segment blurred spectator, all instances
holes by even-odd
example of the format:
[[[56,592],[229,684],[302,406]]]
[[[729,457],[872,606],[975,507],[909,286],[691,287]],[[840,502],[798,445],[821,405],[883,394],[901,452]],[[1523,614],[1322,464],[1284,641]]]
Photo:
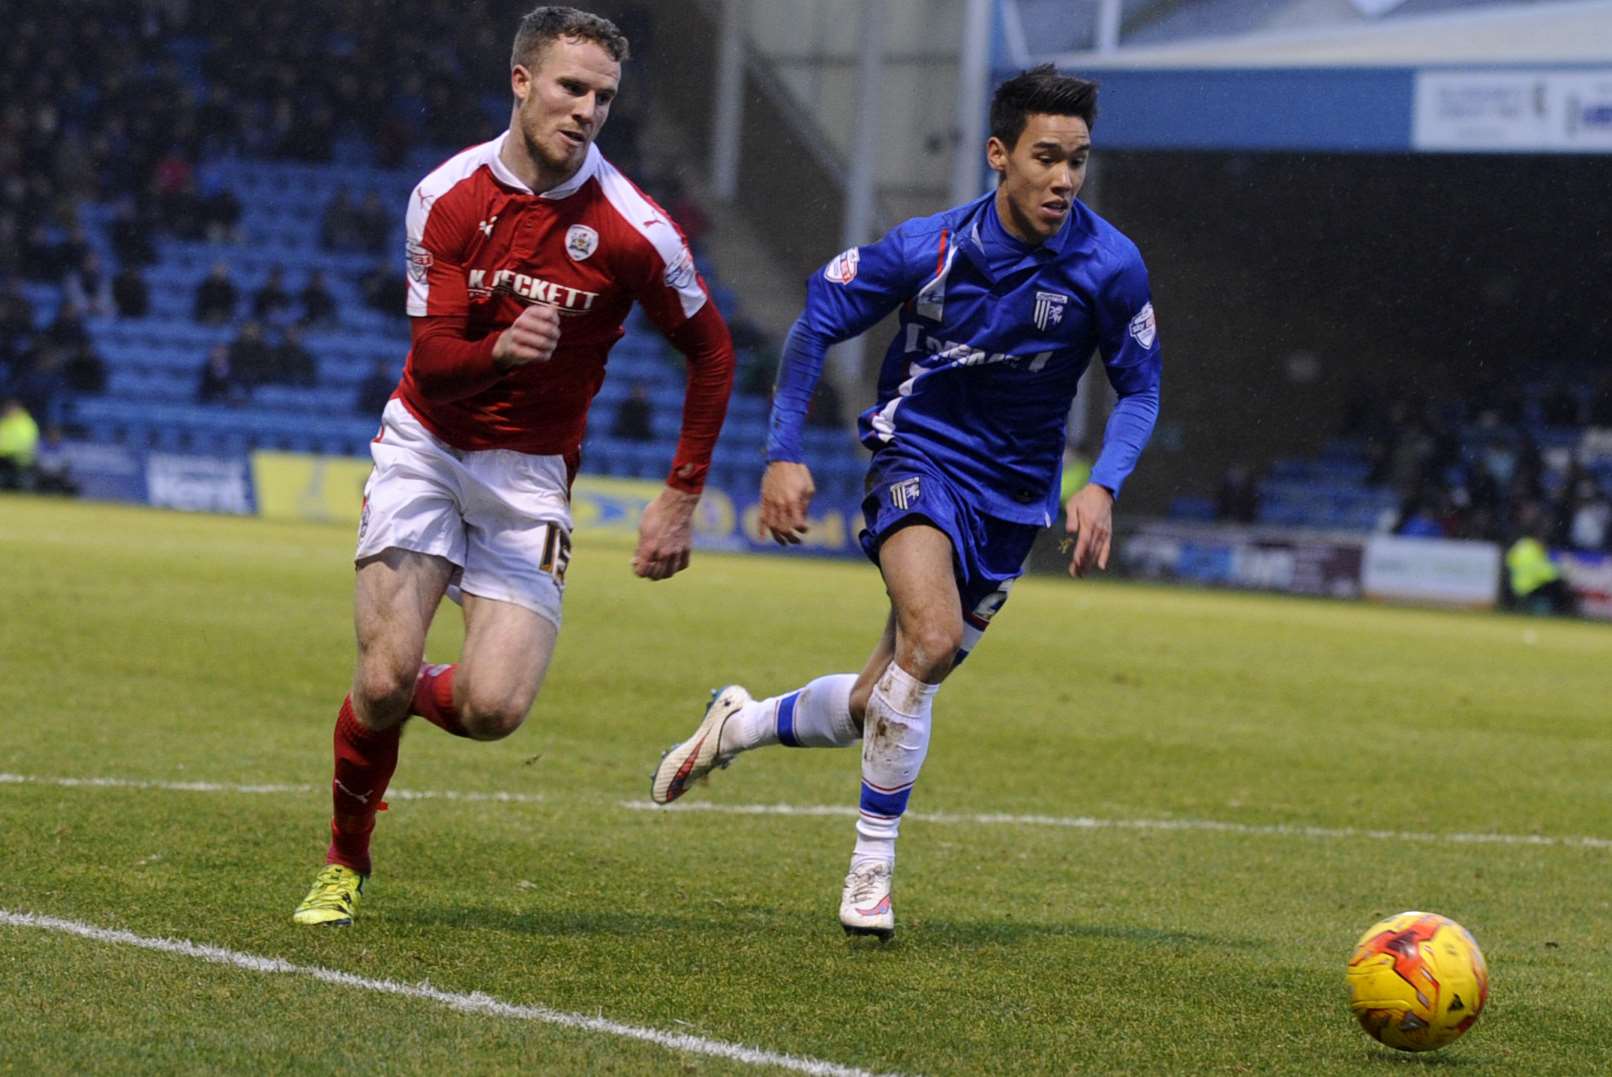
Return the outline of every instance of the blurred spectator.
[[[199,403],[238,403],[245,399],[246,391],[235,379],[231,363],[232,346],[219,344],[210,351],[202,370],[195,397]]]
[[[72,474],[70,462],[64,449],[61,429],[53,425],[46,432],[37,449],[34,476],[34,489],[36,493],[75,496],[79,493],[79,487]]]
[[[20,280],[13,274],[7,277],[0,289],[0,364],[11,364],[23,353],[34,334],[32,305],[23,292]]]
[[[66,387],[77,393],[95,395],[104,392],[107,380],[107,371],[105,363],[94,350],[90,342],[87,340],[68,352],[63,368],[63,375]]]
[[[126,268],[149,265],[157,260],[153,237],[159,229],[161,223],[147,201],[125,196],[120,202],[109,227],[109,233],[113,249],[121,265]]]
[[[59,307],[55,318],[41,336],[44,342],[66,351],[73,351],[89,345],[90,339],[88,331],[84,325],[81,309],[71,301],[65,300]]]
[[[262,326],[253,320],[242,325],[237,337],[227,348],[229,372],[236,384],[249,389],[258,385],[274,381],[275,357],[271,348],[264,336]]]
[[[53,237],[50,227],[43,221],[36,221],[28,229],[23,238],[20,268],[26,279],[38,282],[55,283],[70,267],[63,244],[57,242]]]
[[[231,278],[228,264],[222,261],[215,264],[198,287],[195,298],[194,317],[196,321],[205,324],[224,324],[234,319],[238,297],[237,289]]]
[[[301,329],[295,325],[288,325],[283,329],[280,343],[273,348],[272,381],[279,384],[312,387],[317,382],[317,367],[313,356],[303,343]]]
[[[91,250],[85,253],[75,268],[69,271],[63,280],[64,296],[67,301],[76,306],[89,317],[109,317],[115,313],[115,309],[111,278],[106,270],[98,252]]]
[[[143,318],[149,313],[150,305],[149,287],[138,267],[131,263],[126,263],[112,281],[112,294],[119,316],[127,318]]]
[[[1216,519],[1252,524],[1258,516],[1259,500],[1258,486],[1249,468],[1242,464],[1234,462],[1227,470],[1222,479],[1216,498]]]
[[[19,399],[9,398],[0,409],[0,489],[28,489],[32,487],[39,437],[38,425]]]
[[[404,303],[407,284],[402,274],[391,267],[390,263],[382,263],[360,279],[360,291],[367,307],[387,314],[400,315],[404,314]]]
[[[644,383],[636,381],[632,385],[628,397],[618,406],[611,430],[612,436],[620,439],[641,442],[653,440],[653,408],[648,388]]]
[[[1607,549],[1609,529],[1612,525],[1612,504],[1593,478],[1585,476],[1578,479],[1571,493],[1568,543],[1575,549],[1596,552]]]
[[[224,185],[216,184],[198,196],[197,209],[204,237],[211,243],[235,242],[238,237],[237,227],[242,211],[240,203],[233,193]]]
[[[1510,593],[1514,607],[1524,612],[1540,614],[1572,614],[1575,606],[1573,595],[1555,564],[1551,560],[1544,541],[1544,526],[1535,506],[1529,506],[1522,535],[1508,549],[1505,560]]]
[[[1417,496],[1407,500],[1402,508],[1400,518],[1393,528],[1395,534],[1410,537],[1446,538],[1446,533],[1439,519],[1424,497]]]
[[[199,241],[207,237],[207,221],[204,211],[204,204],[193,176],[187,176],[177,189],[157,192],[156,201],[163,230],[183,240],[190,241]]]
[[[350,199],[346,190],[342,189],[327,203],[321,220],[320,239],[322,246],[329,250],[342,251],[355,251],[361,248],[363,240],[358,220],[357,208]]]
[[[275,264],[270,268],[263,285],[253,296],[253,316],[260,321],[273,321],[290,312],[292,307],[292,298],[284,284],[284,268],[279,264]]]
[[[335,298],[329,291],[326,285],[323,271],[315,268],[310,275],[308,281],[300,294],[303,311],[303,323],[310,326],[326,326],[336,322],[337,306]]]
[[[354,211],[358,249],[367,253],[380,254],[387,250],[392,224],[392,218],[378,192],[372,190],[367,193],[362,202]]]
[[[399,378],[393,371],[391,363],[384,358],[377,358],[365,378],[360,384],[356,394],[355,407],[359,414],[377,416],[384,410],[398,384]]]

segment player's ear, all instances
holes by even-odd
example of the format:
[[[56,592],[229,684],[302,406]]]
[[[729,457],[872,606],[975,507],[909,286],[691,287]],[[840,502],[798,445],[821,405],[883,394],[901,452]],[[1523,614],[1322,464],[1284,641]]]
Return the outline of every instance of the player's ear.
[[[530,91],[531,81],[531,74],[524,65],[517,64],[512,67],[511,76],[511,86],[517,105],[523,105]]]
[[[998,137],[992,136],[988,140],[986,146],[987,161],[990,168],[999,173],[1005,173],[1010,152],[1004,143]]]

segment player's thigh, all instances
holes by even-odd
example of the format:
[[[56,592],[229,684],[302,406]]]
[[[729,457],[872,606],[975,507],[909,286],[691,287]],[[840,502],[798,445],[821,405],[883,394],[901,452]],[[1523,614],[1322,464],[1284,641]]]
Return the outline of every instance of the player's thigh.
[[[926,523],[913,523],[887,536],[879,548],[879,564],[892,604],[895,621],[895,654],[905,664],[909,661],[923,668],[912,670],[915,674],[943,676],[949,669],[962,638],[963,627],[960,599],[956,580],[952,541],[945,532]]]
[[[495,737],[507,734],[520,724],[538,694],[553,654],[559,631],[556,621],[517,603],[467,593],[463,594],[466,634],[457,685],[462,685],[460,703],[468,723],[479,736]]]
[[[456,567],[445,558],[393,547],[359,561],[356,573],[354,615],[358,654],[354,684],[356,696],[364,700],[379,700],[398,695],[410,687],[424,650],[426,633]]]

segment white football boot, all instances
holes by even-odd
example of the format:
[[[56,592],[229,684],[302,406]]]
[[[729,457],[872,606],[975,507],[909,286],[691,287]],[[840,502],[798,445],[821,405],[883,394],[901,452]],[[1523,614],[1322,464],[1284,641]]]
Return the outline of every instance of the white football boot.
[[[893,866],[884,862],[872,861],[858,866],[854,865],[845,880],[839,915],[846,934],[874,935],[885,941],[894,936],[895,924],[891,892]]]
[[[747,690],[737,685],[730,685],[713,693],[712,698],[699,725],[689,738],[665,752],[652,776],[651,797],[655,804],[669,804],[688,791],[692,784],[710,774],[714,769],[725,768],[738,753],[732,752],[724,755],[720,751],[722,730],[727,722],[753,700]]]

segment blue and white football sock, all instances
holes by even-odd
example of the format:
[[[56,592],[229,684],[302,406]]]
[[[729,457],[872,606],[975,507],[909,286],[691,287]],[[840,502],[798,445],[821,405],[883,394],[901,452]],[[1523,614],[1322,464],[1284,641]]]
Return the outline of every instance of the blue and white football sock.
[[[876,683],[865,713],[860,810],[856,826],[857,839],[852,859],[852,867],[871,861],[893,864],[900,820],[927,753],[930,737],[932,700],[940,686],[923,683],[892,662]]]
[[[856,680],[856,674],[832,674],[815,679],[799,690],[751,703],[729,721],[723,732],[723,751],[741,751],[772,744],[782,744],[789,747],[844,747],[853,744],[860,735],[850,714],[849,697]]]

